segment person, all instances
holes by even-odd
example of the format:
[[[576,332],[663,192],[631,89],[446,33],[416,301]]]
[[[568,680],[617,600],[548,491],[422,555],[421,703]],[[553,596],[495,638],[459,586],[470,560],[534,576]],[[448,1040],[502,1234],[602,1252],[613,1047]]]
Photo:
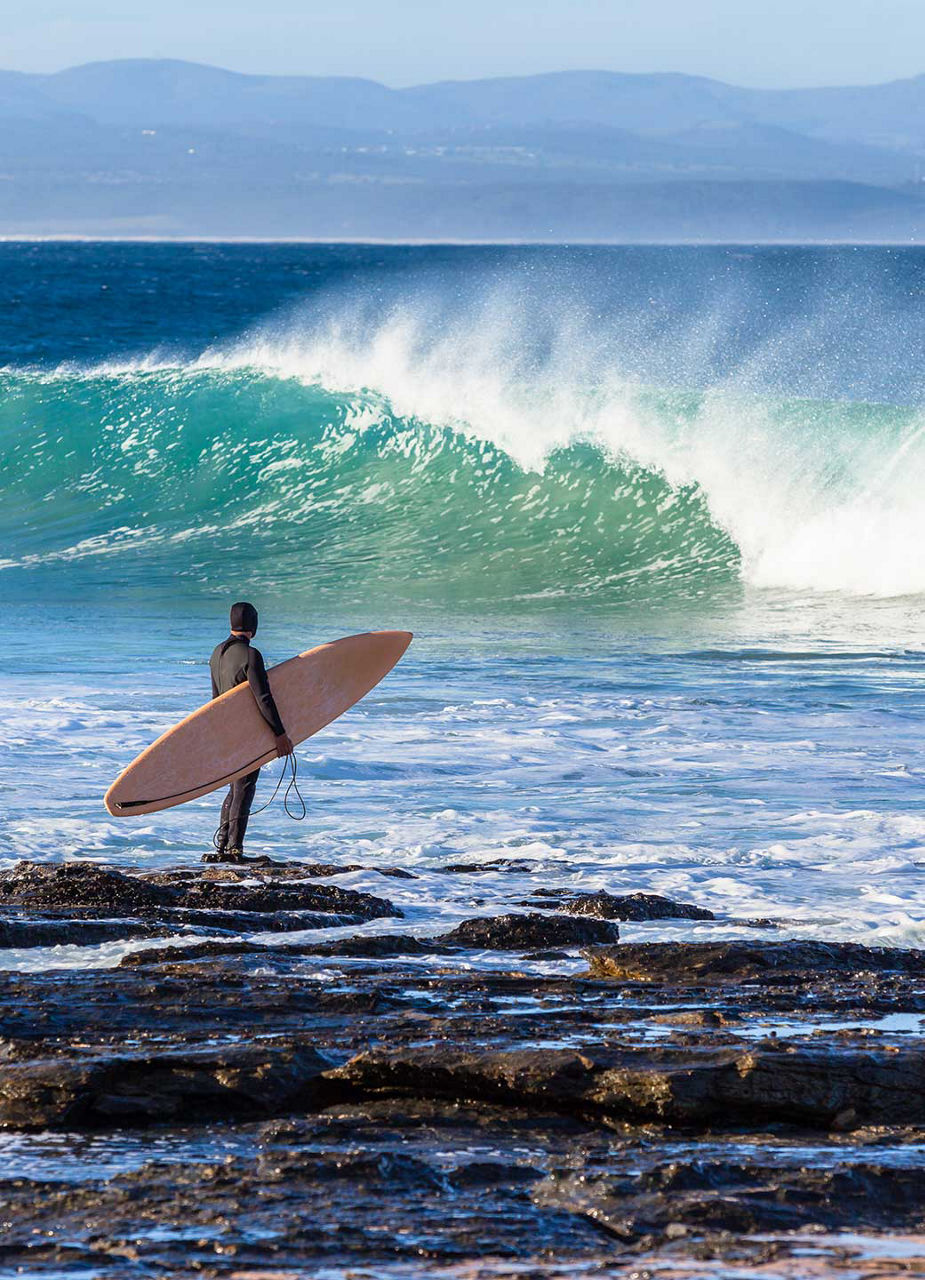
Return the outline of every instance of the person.
[[[293,746],[284,727],[271,691],[263,658],[259,650],[250,644],[258,629],[258,612],[250,602],[236,602],[230,609],[230,636],[216,647],[211,656],[210,665],[213,699],[247,681],[252,690],[258,709],[275,736],[277,752],[280,757],[292,754]],[[215,852],[203,855],[203,861],[245,862],[244,841],[260,768],[232,781],[222,807],[220,824],[214,840]]]

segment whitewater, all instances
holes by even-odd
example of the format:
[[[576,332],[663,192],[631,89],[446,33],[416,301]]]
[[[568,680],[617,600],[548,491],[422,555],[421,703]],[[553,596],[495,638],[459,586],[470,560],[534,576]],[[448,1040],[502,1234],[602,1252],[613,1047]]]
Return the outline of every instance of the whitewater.
[[[922,803],[925,384],[922,374],[924,255],[917,250],[501,249],[53,245],[0,245],[0,590],[14,643],[1,673],[0,848],[4,861],[82,857],[140,867],[197,860],[215,827],[215,797],[131,823],[108,818],[99,798],[117,772],[146,743],[208,696],[207,655],[223,631],[228,600],[253,596],[262,610],[261,645],[270,661],[351,630],[409,626],[418,636],[408,659],[368,700],[300,750],[309,818],[295,826],[274,808],[254,819],[253,851],[415,871],[389,891],[417,932],[516,905],[538,886],[657,892],[712,908],[717,921],[684,925],[684,937],[740,937],[760,917],[775,935],[925,945],[925,807]],[[1,953],[4,967],[110,965],[137,942]],[[674,924],[625,925],[626,938],[675,937]],[[381,891],[381,878],[369,870],[337,877],[342,885]]]

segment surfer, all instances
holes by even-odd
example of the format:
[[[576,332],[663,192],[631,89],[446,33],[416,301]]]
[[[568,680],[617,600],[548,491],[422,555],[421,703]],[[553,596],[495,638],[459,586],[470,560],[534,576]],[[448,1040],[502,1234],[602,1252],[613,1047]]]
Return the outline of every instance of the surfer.
[[[249,602],[236,602],[230,609],[230,636],[215,648],[210,660],[213,699],[245,682],[250,686],[261,714],[275,735],[277,752],[280,757],[292,754],[293,745],[283,725],[271,691],[262,654],[250,644],[258,626],[258,612]],[[258,769],[232,782],[222,807],[220,824],[215,836],[215,852],[203,855],[203,861],[241,862],[246,860],[243,851],[244,840],[260,770]]]

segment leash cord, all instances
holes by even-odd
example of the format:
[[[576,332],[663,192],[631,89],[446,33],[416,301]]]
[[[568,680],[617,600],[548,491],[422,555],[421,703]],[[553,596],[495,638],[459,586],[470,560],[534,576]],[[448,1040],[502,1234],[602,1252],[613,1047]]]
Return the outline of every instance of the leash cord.
[[[270,807],[276,799],[284,780],[289,778],[283,796],[283,810],[292,821],[301,821],[305,819],[307,812],[306,804],[298,786],[298,763],[294,751],[284,757],[283,767],[269,800],[257,809],[252,809],[250,816],[258,814]],[[217,851],[221,851],[220,839],[222,832],[222,824],[220,823],[213,835],[213,845]],[[294,794],[301,811],[297,812],[290,808],[290,797]]]

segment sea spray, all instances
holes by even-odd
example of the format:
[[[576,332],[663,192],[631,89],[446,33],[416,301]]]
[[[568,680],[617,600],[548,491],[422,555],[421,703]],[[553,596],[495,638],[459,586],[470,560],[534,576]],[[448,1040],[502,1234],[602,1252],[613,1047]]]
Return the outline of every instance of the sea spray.
[[[174,367],[5,372],[0,383],[0,429],[3,433],[5,500],[0,520],[0,551],[6,572],[58,565],[69,591],[99,584],[99,558],[117,559],[122,579],[226,585],[229,560],[244,551],[258,581],[311,592],[399,591],[407,599],[495,602],[593,600],[600,604],[727,591],[733,584],[889,596],[925,591],[919,477],[925,467],[925,437],[918,411],[899,407],[775,400],[725,389],[703,393],[655,389],[608,377],[567,382],[555,363],[523,375],[433,350],[423,355],[406,326],[390,324],[367,346],[368,362],[346,341],[289,339],[276,350],[263,338]]]

